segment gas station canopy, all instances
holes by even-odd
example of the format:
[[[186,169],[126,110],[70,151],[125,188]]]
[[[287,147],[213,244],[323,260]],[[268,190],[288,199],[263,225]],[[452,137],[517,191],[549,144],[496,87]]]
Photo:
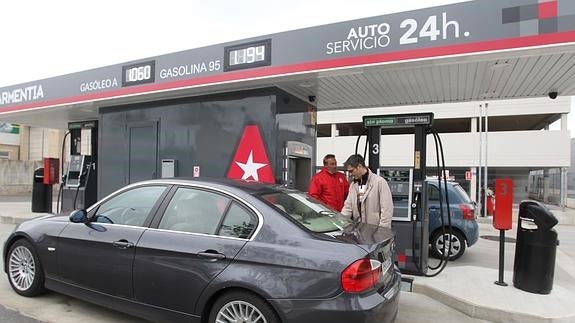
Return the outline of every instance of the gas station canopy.
[[[356,20],[269,35],[184,51],[16,85],[0,88],[0,120],[43,127],[66,128],[69,121],[97,119],[99,108],[112,106],[270,87],[277,87],[309,102],[320,110],[324,110],[505,99],[532,97],[575,95],[575,0],[511,0],[489,1],[480,0]]]

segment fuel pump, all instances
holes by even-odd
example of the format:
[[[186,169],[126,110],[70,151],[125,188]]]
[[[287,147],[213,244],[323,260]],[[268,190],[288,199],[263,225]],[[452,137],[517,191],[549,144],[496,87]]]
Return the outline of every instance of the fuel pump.
[[[97,162],[97,121],[85,121],[79,122],[69,123],[70,149],[70,155],[68,168],[62,179],[62,184],[60,188],[61,204],[61,211],[71,211],[77,209],[84,209],[96,202],[97,196],[97,170],[96,166]]]
[[[363,116],[363,123],[367,130],[367,143],[369,147],[369,167],[371,171],[386,178],[390,186],[394,202],[394,212],[392,227],[396,235],[396,261],[402,272],[418,275],[427,275],[428,269],[439,270],[431,275],[438,274],[445,266],[447,259],[441,259],[440,264],[434,267],[428,267],[429,235],[429,216],[427,204],[426,162],[427,144],[427,134],[432,133],[436,142],[436,149],[441,146],[439,136],[432,130],[433,113],[389,115],[375,116]],[[399,128],[412,129],[414,134],[414,145],[413,164],[411,168],[381,171],[380,166],[380,142],[382,130]],[[440,185],[440,204],[442,203],[441,192],[441,182]],[[439,165],[439,151],[438,153],[438,167]]]

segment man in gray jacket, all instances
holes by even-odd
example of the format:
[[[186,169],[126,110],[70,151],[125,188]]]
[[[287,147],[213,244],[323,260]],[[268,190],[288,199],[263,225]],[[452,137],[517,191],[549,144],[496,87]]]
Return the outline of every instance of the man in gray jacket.
[[[391,192],[388,184],[384,178],[375,174],[368,169],[362,156],[357,154],[349,157],[344,164],[348,172],[352,175],[354,179],[349,188],[349,193],[346,199],[341,213],[356,221],[391,228],[391,224],[393,212],[393,201]]]

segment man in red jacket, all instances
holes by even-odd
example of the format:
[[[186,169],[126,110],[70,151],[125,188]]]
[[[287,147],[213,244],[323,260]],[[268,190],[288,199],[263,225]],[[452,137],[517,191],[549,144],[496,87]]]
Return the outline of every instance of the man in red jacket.
[[[319,200],[338,211],[342,209],[349,190],[349,184],[345,175],[337,170],[337,162],[334,154],[329,154],[324,157],[323,162],[324,166],[321,171],[314,175],[310,183],[308,191],[309,195]]]

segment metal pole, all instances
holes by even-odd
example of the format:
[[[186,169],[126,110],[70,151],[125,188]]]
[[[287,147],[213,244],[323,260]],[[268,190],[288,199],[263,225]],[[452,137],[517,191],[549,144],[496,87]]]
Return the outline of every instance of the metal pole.
[[[567,169],[563,167],[562,169],[561,167],[561,185],[560,196],[561,202],[560,202],[562,210],[564,212],[567,205]]]
[[[477,195],[477,199],[476,199],[480,212],[480,216],[482,216],[482,209],[483,201],[481,191],[482,193],[482,162],[483,158],[482,153],[483,139],[482,141],[483,131],[483,126],[482,128],[483,123],[482,112],[483,114],[482,104],[480,104],[479,107],[479,149],[478,171],[477,176],[477,188],[478,186]]]
[[[471,181],[470,179],[469,196],[475,201],[477,201],[477,189],[478,191],[477,182],[477,165],[473,160],[470,166],[470,170],[472,174]],[[475,117],[471,118],[471,123],[470,130],[473,140],[475,140],[475,136],[477,136],[477,118],[474,116]]]
[[[488,177],[488,108],[488,103],[485,103],[484,107],[485,107],[484,115],[485,125],[485,144],[484,155],[485,157],[484,164],[485,162],[484,179],[483,183],[484,187],[484,197],[483,206],[484,212],[483,216],[486,217],[487,215],[487,199]]]
[[[496,285],[503,286],[507,286],[507,285],[504,281],[504,253],[505,249],[504,245],[505,241],[505,230],[500,230],[499,247],[500,247],[499,254],[499,272],[498,281],[495,282]]]

